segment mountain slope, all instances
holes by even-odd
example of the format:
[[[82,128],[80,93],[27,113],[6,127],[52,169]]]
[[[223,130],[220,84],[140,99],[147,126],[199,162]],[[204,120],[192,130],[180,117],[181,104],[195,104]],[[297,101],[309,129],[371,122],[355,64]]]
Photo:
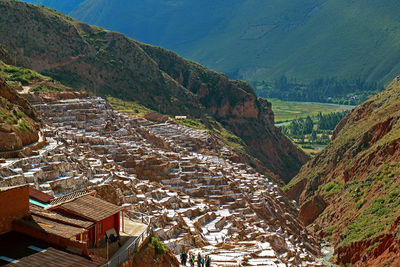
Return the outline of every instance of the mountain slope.
[[[18,155],[19,151],[25,146],[29,145],[39,140],[38,132],[40,128],[38,117],[36,113],[26,100],[19,96],[17,92],[7,84],[5,80],[0,76],[0,153],[2,157],[7,157],[13,155]],[[3,62],[0,60],[0,67],[3,67]]]
[[[271,175],[275,174],[287,182],[296,174],[301,165],[307,161],[306,155],[297,148],[275,127],[270,103],[257,98],[253,89],[246,83],[238,81],[230,81],[226,76],[207,69],[196,63],[186,60],[167,50],[137,42],[117,33],[104,30],[98,27],[90,26],[48,9],[19,2],[5,0],[0,2],[0,12],[5,15],[0,17],[0,24],[5,26],[0,29],[0,38],[3,47],[12,53],[17,64],[35,70],[52,77],[71,87],[105,96],[110,95],[126,100],[134,101],[160,112],[175,115],[187,115],[207,121],[207,116],[213,116],[226,128],[243,139],[246,145],[246,150],[259,159],[268,168]]]
[[[41,5],[50,7],[59,11],[65,14],[67,14],[69,13],[79,6],[79,4],[80,4],[86,0],[74,0],[62,1],[42,0],[31,0],[29,1],[24,1],[34,4]]]
[[[78,1],[72,10],[61,7],[58,0],[30,0],[36,3],[42,3],[65,12],[78,19],[124,33],[138,40],[168,48],[219,71],[250,80],[271,80],[284,74],[290,78],[296,78],[300,81],[307,81],[322,77],[338,77],[342,79],[357,79],[389,83],[400,71],[399,57],[400,27],[400,2],[393,0],[378,1],[369,0],[365,1],[329,0],[283,1],[279,0],[266,1],[258,0],[212,1],[176,0],[116,1],[96,0]]]
[[[400,212],[399,208],[400,202],[400,75],[388,87],[385,91],[356,108],[342,120],[335,130],[332,143],[316,157],[304,166],[300,172],[287,187],[289,196],[300,201],[301,206],[299,217],[305,224],[312,224],[311,228],[322,235],[328,238],[335,244],[338,263],[344,264],[351,263],[356,263],[362,266],[376,266],[380,264],[395,266],[400,262]]]

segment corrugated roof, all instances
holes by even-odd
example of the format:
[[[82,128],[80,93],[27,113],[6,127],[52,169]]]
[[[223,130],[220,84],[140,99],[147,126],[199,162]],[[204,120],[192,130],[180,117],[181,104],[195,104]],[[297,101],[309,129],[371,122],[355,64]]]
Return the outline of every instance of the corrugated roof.
[[[71,225],[84,228],[88,228],[94,224],[92,221],[86,220],[77,216],[75,216],[67,214],[63,214],[55,210],[52,210],[44,209],[35,205],[30,205],[30,210],[32,214],[36,215],[60,222]]]
[[[51,200],[54,199],[54,196],[52,196],[43,192],[30,187],[29,188],[29,196],[34,199],[43,203],[50,203]]]
[[[29,256],[21,259],[16,263],[11,263],[4,266],[44,266],[65,267],[85,267],[97,266],[101,265],[85,258],[77,255],[72,254],[50,247],[45,250],[41,252],[36,253]]]
[[[73,214],[78,215],[89,220],[97,222],[114,215],[123,209],[122,207],[113,204],[103,200],[90,195],[85,195],[83,196],[57,206],[56,209],[59,208],[70,212]]]
[[[0,255],[19,262],[11,263],[0,258],[0,265],[11,266],[54,266],[58,267],[71,266],[86,266],[90,267],[95,266],[99,266],[105,263],[105,259],[97,258],[93,260],[85,257],[69,253],[58,249],[45,242],[33,238],[16,232],[10,232],[0,236]]]
[[[87,194],[91,194],[93,192],[89,192],[91,191],[85,189],[85,190],[78,191],[65,195],[58,197],[54,199],[50,202],[50,205],[54,206],[72,200],[76,198]]]
[[[69,239],[70,238],[80,234],[88,230],[81,227],[77,227],[68,225],[51,220],[33,214],[23,218],[19,220],[15,221],[15,223],[31,227],[40,231],[48,233],[54,235]]]

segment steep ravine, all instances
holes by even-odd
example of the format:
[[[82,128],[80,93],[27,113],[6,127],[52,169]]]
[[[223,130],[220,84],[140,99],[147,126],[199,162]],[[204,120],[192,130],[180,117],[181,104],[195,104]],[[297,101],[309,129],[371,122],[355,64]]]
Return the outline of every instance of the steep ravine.
[[[302,168],[300,172],[287,187],[288,195],[299,202],[301,206],[299,217],[309,228],[321,236],[326,238],[335,245],[335,256],[338,263],[344,265],[350,263],[359,266],[377,266],[382,263],[386,266],[398,266],[400,258],[400,229],[398,225],[400,218],[400,163],[400,75],[388,87],[385,91],[359,106],[346,116],[337,127],[333,135],[331,144]]]
[[[5,0],[0,2],[0,23],[5,26],[0,29],[0,44],[13,55],[17,65],[27,67],[48,75],[76,89],[87,91],[103,96],[109,95],[137,102],[159,112],[174,115],[188,115],[194,118],[212,116],[226,128],[241,138],[245,143],[247,152],[258,159],[268,168],[268,173],[288,182],[308,159],[306,155],[289,141],[274,125],[271,103],[257,98],[255,92],[247,83],[229,80],[226,76],[207,69],[193,62],[184,59],[169,51],[137,42],[120,34],[84,24],[52,10],[15,1]]]

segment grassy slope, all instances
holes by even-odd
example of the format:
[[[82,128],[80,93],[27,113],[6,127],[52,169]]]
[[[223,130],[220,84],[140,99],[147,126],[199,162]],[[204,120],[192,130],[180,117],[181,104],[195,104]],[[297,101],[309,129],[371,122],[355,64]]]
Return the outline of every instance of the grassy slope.
[[[199,2],[194,0],[182,1],[164,1],[156,0],[127,2],[120,0],[111,2],[104,0],[87,0],[70,12],[71,15],[84,21],[122,32],[136,39],[169,48],[219,71],[230,73],[238,73],[240,77],[250,80],[267,80],[285,74],[289,77],[295,77],[302,81],[319,77],[336,76],[342,78],[360,78],[372,81],[390,82],[400,70],[400,55],[397,48],[400,41],[400,3],[395,0],[376,1],[370,0],[311,0],[299,1],[281,0],[205,1]],[[59,0],[42,0],[49,6],[57,8]]]
[[[395,220],[400,217],[400,212],[398,208],[400,204],[400,155],[399,151],[400,121],[400,83],[398,78],[385,91],[359,106],[342,121],[334,134],[336,138],[315,158],[308,163],[285,189],[290,191],[303,180],[307,181],[300,199],[301,204],[317,195],[322,196],[328,206],[318,217],[315,222],[323,231],[326,237],[338,247],[346,247],[353,242],[369,240],[381,235],[388,233]],[[394,229],[394,234],[400,237],[400,229]]]
[[[0,97],[0,124],[4,129],[5,125],[3,124],[11,126],[10,131],[31,131],[33,130],[33,126],[27,120],[27,115],[23,112],[21,107],[11,102],[5,98],[1,96]],[[0,81],[1,83],[1,78]]]
[[[47,78],[33,71],[5,64],[0,57],[0,134],[4,140],[0,140],[0,150],[5,151],[19,149],[21,145],[14,136],[18,136],[22,143],[22,145],[27,145],[37,141],[37,132],[40,120],[38,115],[25,99],[19,96],[15,89],[16,87],[20,87],[22,85],[28,85],[32,82],[38,84],[39,80]]]

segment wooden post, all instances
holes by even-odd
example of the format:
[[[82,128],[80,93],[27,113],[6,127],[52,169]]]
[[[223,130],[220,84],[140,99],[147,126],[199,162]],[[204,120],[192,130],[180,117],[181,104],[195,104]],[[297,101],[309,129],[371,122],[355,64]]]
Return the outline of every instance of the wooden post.
[[[94,238],[95,238],[94,242],[94,246],[98,247],[97,246],[97,223],[96,221],[94,228]]]
[[[122,232],[126,231],[125,230],[124,225],[124,211],[121,211],[121,215],[122,225]]]
[[[107,249],[107,260],[109,260],[108,247],[108,238],[106,238],[107,247],[106,245]]]

